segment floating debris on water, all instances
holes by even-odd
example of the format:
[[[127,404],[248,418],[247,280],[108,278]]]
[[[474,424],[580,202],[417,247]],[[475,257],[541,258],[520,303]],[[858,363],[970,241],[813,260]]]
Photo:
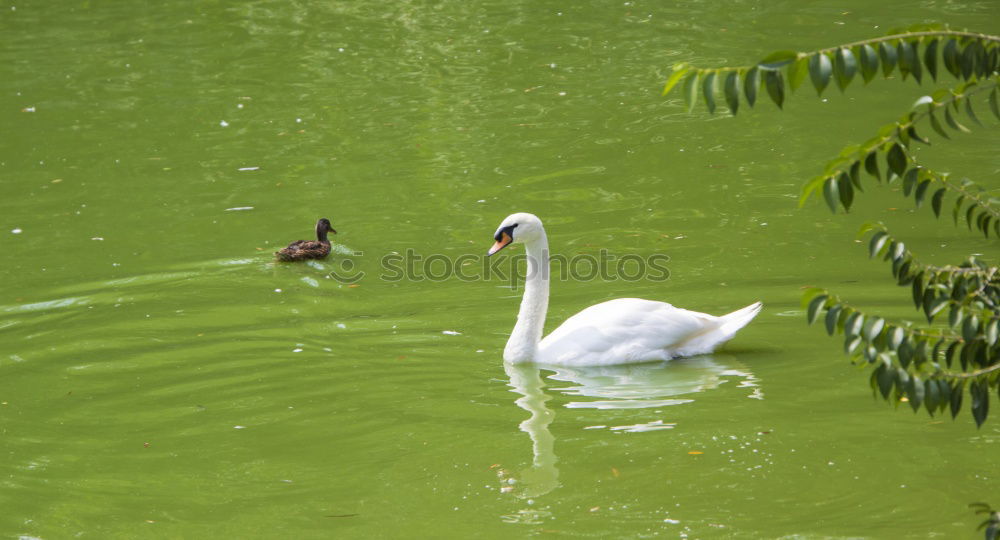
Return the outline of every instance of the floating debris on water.
[[[243,207],[234,207],[225,209],[225,211],[243,211],[252,210],[256,207],[250,206],[247,206]]]
[[[229,123],[224,120],[221,120],[219,124],[221,128],[222,127],[228,127],[229,125]]]
[[[260,167],[258,166],[252,166],[248,167],[242,167],[237,170],[239,171],[255,171],[260,169]]]
[[[21,228],[15,228],[11,230],[12,235],[13,234],[20,234],[23,232]]]
[[[449,335],[461,335],[461,333],[456,331],[448,330],[444,330],[446,331],[442,331],[442,334]]]

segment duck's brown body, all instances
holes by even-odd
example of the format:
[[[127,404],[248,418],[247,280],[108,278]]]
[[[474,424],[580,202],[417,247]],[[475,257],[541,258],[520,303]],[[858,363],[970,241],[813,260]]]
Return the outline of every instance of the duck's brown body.
[[[328,232],[336,233],[328,219],[322,218],[317,222],[316,229],[317,240],[313,241],[299,240],[288,245],[288,246],[274,253],[279,261],[291,262],[312,259],[321,259],[326,257],[330,252],[331,248],[331,244],[327,237]]]

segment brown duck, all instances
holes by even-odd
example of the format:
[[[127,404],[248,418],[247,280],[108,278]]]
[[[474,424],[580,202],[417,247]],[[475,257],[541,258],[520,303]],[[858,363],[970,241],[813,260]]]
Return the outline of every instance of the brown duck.
[[[327,237],[328,232],[338,233],[333,229],[329,220],[325,218],[320,218],[316,225],[316,232],[317,240],[313,241],[299,240],[290,244],[286,247],[274,253],[278,260],[288,262],[300,261],[310,259],[321,259],[326,257],[330,253],[331,245]]]

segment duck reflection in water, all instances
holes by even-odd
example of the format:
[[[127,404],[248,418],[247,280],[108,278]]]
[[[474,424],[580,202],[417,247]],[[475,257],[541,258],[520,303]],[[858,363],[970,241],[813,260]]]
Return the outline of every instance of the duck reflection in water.
[[[511,493],[520,498],[530,499],[544,495],[559,487],[559,472],[554,437],[549,428],[557,415],[547,404],[552,398],[545,390],[547,380],[571,383],[567,386],[553,384],[552,391],[576,398],[563,406],[570,408],[619,409],[646,409],[685,404],[695,401],[698,393],[713,389],[730,380],[738,380],[738,387],[749,389],[748,398],[762,399],[763,395],[755,377],[745,368],[734,368],[740,363],[731,355],[715,354],[654,363],[608,366],[578,367],[546,367],[542,365],[503,363],[512,391],[521,395],[514,403],[531,415],[518,425],[531,438],[533,457],[531,467],[516,474],[500,470],[501,491]],[[618,426],[595,425],[584,428],[632,432],[654,431],[674,428],[673,424],[664,422],[662,418],[649,419],[647,415],[644,422]],[[549,372],[543,379],[542,370]]]

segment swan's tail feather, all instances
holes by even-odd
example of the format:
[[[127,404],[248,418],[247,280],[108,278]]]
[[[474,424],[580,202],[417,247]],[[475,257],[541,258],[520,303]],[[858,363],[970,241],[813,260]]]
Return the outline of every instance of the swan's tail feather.
[[[710,317],[711,321],[704,330],[688,338],[684,343],[677,346],[673,352],[675,356],[692,356],[702,354],[711,354],[717,347],[733,338],[738,331],[752,321],[762,308],[762,302],[757,302],[746,307],[720,317]]]
[[[751,322],[762,309],[763,304],[759,301],[721,317],[719,318],[723,321],[720,327],[721,331],[731,337],[739,330]]]

